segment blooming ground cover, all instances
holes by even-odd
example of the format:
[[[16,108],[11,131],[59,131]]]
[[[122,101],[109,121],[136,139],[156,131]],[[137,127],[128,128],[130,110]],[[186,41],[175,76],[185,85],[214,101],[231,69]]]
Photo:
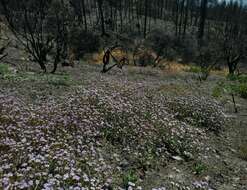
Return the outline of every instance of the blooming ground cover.
[[[145,184],[149,179],[151,173],[159,173],[161,169],[168,167],[173,163],[187,165],[186,171],[193,177],[187,181],[179,183],[174,179],[166,180],[152,189],[212,189],[216,184],[204,179],[203,172],[208,168],[203,163],[207,156],[215,152],[214,148],[207,143],[212,136],[217,137],[224,129],[226,120],[223,107],[210,97],[203,97],[196,95],[184,96],[180,95],[172,96],[157,90],[162,82],[160,77],[153,76],[143,80],[137,79],[130,75],[123,76],[118,74],[114,75],[109,74],[105,76],[99,75],[93,66],[90,71],[83,73],[83,82],[77,78],[75,83],[70,81],[69,83],[48,81],[38,78],[27,77],[18,88],[17,83],[21,80],[0,79],[3,84],[8,84],[0,94],[0,189],[114,189],[149,189]],[[29,89],[25,95],[36,93],[35,101],[26,100],[23,96],[23,85],[36,90]],[[49,88],[56,92],[56,96],[49,92]],[[44,88],[44,92],[40,89]]]

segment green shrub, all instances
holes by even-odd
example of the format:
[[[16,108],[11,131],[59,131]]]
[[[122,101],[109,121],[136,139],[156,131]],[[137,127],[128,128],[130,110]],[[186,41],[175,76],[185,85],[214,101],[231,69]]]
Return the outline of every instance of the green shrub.
[[[237,89],[239,95],[241,95],[239,96],[245,99],[247,99],[247,83],[242,83],[244,84],[240,84],[238,87],[238,91]]]
[[[227,74],[227,79],[233,81],[234,81],[238,80],[238,76],[236,75],[229,74],[228,76]]]
[[[247,83],[236,83],[234,84],[225,85],[224,87],[225,91],[226,91],[230,94],[236,94],[240,96],[242,98],[247,99]]]
[[[239,80],[240,83],[247,83],[247,75],[240,75],[238,80]]]
[[[218,98],[222,96],[222,90],[220,86],[216,86],[213,90],[212,95],[213,97]]]
[[[228,80],[233,81],[237,81],[241,83],[247,83],[247,75],[228,75],[227,78]]]
[[[232,82],[220,82],[213,90],[212,96],[217,98],[221,96],[223,95],[221,94],[232,95],[232,94],[240,96],[242,98],[247,99],[247,83],[244,81],[246,80],[245,76],[240,77],[238,76],[232,75],[234,76],[230,76],[226,77]]]

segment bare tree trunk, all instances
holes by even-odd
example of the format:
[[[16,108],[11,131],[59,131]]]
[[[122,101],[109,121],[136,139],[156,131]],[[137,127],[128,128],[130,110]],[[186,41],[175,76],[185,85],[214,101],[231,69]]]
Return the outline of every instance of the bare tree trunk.
[[[180,7],[180,16],[179,21],[180,19],[179,24],[179,34],[178,35],[180,40],[182,29],[183,20],[184,10],[184,6],[185,0],[182,0],[181,4],[180,5],[181,9]]]
[[[101,24],[102,34],[100,35],[104,36],[108,36],[107,35],[105,28],[105,21],[104,16],[103,9],[102,5],[103,7],[103,0],[97,0],[99,13],[100,15]]]
[[[186,4],[186,8],[185,12],[186,10],[185,14],[184,23],[183,34],[183,38],[185,38],[186,34],[186,32],[188,21],[189,8],[190,4],[190,0],[187,0]]]
[[[198,33],[198,39],[201,41],[203,38],[204,37],[205,23],[207,15],[207,12],[208,0],[202,0],[201,3],[200,23]]]
[[[175,17],[175,35],[178,36],[178,29],[179,15],[179,2],[180,1],[176,0],[175,5],[174,11]]]
[[[120,21],[120,32],[122,32],[123,28],[123,17],[122,13],[123,15],[122,10],[122,5],[123,7],[122,2],[121,0],[119,2],[119,7],[120,11],[119,9]]]
[[[148,0],[145,0],[145,6],[144,4],[145,8],[145,13],[144,26],[144,38],[146,38],[147,28],[147,24],[148,10]]]
[[[81,1],[83,12],[84,22],[85,30],[86,32],[88,27],[87,26],[87,20],[86,11],[85,2],[86,1],[82,0]]]

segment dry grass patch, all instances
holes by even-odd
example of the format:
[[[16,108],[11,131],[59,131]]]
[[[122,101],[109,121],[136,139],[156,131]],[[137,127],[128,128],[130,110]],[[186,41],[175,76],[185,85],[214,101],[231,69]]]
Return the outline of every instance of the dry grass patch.
[[[165,71],[173,72],[175,73],[182,72],[189,68],[190,68],[189,65],[182,64],[175,61],[163,61],[161,65],[161,67],[163,66]]]
[[[240,158],[241,158],[246,161],[247,161],[247,142],[246,142],[244,143],[240,146],[239,152],[240,156]]]
[[[161,85],[158,89],[159,92],[170,93],[174,95],[178,95],[176,96],[183,95],[190,95],[191,93],[191,91],[183,85],[171,84],[165,84]]]

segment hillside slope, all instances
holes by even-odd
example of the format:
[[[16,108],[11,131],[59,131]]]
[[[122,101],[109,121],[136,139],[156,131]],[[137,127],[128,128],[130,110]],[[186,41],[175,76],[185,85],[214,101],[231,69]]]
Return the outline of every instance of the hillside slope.
[[[9,73],[0,77],[0,176],[1,180],[0,189],[137,189],[238,189],[244,190],[247,186],[247,163],[239,154],[237,143],[245,137],[239,136],[239,130],[244,131],[246,118],[231,113],[231,107],[212,97],[212,91],[217,81],[223,80],[222,76],[212,76],[206,83],[199,83],[190,72],[170,73],[148,68],[125,67],[123,71],[114,70],[104,75],[99,72],[102,67],[85,63],[79,65],[74,69],[63,71],[56,75],[46,75],[29,72]],[[241,107],[241,114],[246,113],[247,103],[241,99],[237,99],[242,102]]]

